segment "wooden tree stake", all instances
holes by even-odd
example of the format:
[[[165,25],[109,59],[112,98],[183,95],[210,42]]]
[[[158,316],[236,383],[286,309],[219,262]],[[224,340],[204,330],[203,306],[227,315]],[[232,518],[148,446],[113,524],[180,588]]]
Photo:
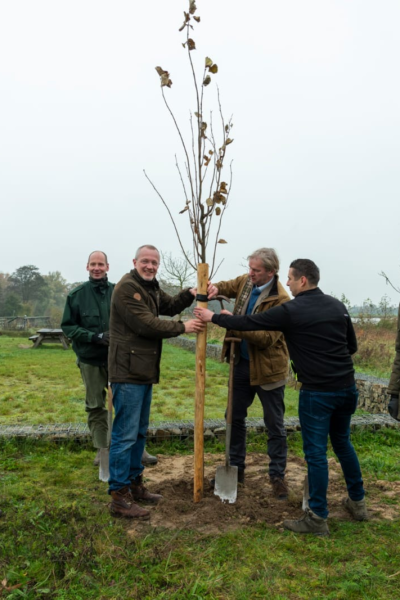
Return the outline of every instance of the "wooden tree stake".
[[[203,498],[204,476],[204,415],[205,393],[206,356],[207,336],[207,331],[206,329],[197,335],[196,346],[196,379],[195,402],[194,437],[194,503],[198,502]],[[197,292],[201,295],[207,295],[208,273],[208,264],[204,263],[198,263]],[[207,308],[207,302],[198,301],[197,306]]]

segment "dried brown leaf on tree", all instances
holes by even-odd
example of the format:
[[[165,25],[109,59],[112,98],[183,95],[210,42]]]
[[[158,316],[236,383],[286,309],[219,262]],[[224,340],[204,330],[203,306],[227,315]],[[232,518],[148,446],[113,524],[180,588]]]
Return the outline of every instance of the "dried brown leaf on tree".
[[[219,171],[221,169],[223,164],[221,159],[218,159],[216,162],[216,167]]]
[[[156,70],[160,77],[161,85],[161,87],[171,87],[172,83],[171,79],[169,77],[169,72],[165,70],[158,66],[159,67],[155,67]]]
[[[211,82],[211,78],[208,74],[203,81],[204,86],[210,85],[208,84]]]
[[[182,31],[190,20],[190,15],[184,11],[184,13],[185,19],[183,24],[179,29],[179,31]]]
[[[197,112],[194,112],[194,114],[197,118],[201,118],[201,114]]]
[[[188,210],[189,210],[189,206],[185,206],[185,208],[183,210],[179,211],[179,214],[182,214]]]
[[[209,150],[209,154],[212,155],[214,154],[213,150]]]
[[[227,187],[227,183],[225,182],[221,182],[220,185],[220,193],[225,194],[229,193],[228,192]]]
[[[197,9],[196,5],[195,0],[189,0],[189,10],[190,14],[194,14]]]
[[[202,21],[201,20],[199,16],[195,16],[192,18],[198,22]]]
[[[207,206],[213,206],[214,204],[214,200],[212,198],[208,198],[206,201]]]
[[[226,244],[227,242],[227,241],[221,238],[221,239],[218,240],[218,243],[222,244]]]
[[[209,166],[208,165],[210,161],[210,157],[206,156],[204,156],[204,162],[205,166]]]
[[[218,204],[222,202],[224,200],[224,196],[218,191],[216,191],[215,193],[214,191],[213,198],[214,202]]]
[[[229,145],[229,144],[233,143],[234,140],[229,138],[227,138],[225,142],[225,145]]]
[[[221,213],[221,209],[220,207],[216,207],[215,212],[218,217]]]
[[[193,39],[191,38],[190,37],[187,41],[188,49],[190,51],[196,49],[195,43]]]
[[[213,60],[208,57],[206,57],[205,62],[205,66],[207,67],[211,67],[213,64]]]
[[[213,65],[209,67],[209,72],[213,73],[214,74],[218,72],[218,68],[217,64],[213,64]]]

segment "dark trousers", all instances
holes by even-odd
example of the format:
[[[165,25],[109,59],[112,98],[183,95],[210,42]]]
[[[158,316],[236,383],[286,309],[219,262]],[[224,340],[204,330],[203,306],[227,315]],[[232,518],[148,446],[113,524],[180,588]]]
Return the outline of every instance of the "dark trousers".
[[[284,425],[284,414],[285,410],[284,401],[284,386],[267,391],[258,386],[250,386],[250,374],[249,361],[242,358],[234,368],[233,391],[232,432],[230,450],[230,464],[245,469],[246,445],[246,426],[245,421],[248,411],[257,393],[263,408],[264,421],[268,435],[267,453],[270,458],[269,471],[270,477],[284,478],[287,458],[287,448],[286,431]]]
[[[328,476],[327,445],[329,436],[335,453],[339,459],[345,479],[349,496],[354,502],[364,499],[364,490],[360,466],[356,452],[350,440],[350,427],[351,415],[356,411],[358,396],[358,392],[355,385],[351,387],[329,392],[318,391],[300,390],[299,401],[299,415],[302,433],[304,453],[308,468],[309,488],[309,506],[314,513],[323,518],[328,517],[327,500]]]

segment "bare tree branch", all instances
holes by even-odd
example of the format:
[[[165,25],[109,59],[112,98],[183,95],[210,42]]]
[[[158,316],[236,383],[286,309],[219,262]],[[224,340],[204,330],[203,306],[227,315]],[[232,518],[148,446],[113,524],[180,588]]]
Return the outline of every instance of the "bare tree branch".
[[[192,267],[193,269],[197,269],[195,265],[193,265],[185,251],[176,225],[174,219],[168,206],[164,199],[148,176],[145,170],[143,170],[145,176],[148,180],[166,208],[172,222],[179,242],[182,252],[184,255],[187,261]]]
[[[400,288],[395,287],[395,286],[391,281],[387,275],[382,271],[378,275],[383,277],[386,281],[386,284],[388,284],[398,293],[400,293]]]

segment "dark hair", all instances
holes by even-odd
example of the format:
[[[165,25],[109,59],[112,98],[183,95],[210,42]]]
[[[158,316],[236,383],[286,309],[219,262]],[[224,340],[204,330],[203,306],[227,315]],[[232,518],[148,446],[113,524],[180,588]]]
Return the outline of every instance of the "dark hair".
[[[94,251],[93,251],[89,254],[88,263],[88,264],[90,263],[90,259],[93,254],[97,252],[99,252],[103,254],[105,259],[105,263],[108,264],[108,259],[106,253],[102,251],[96,250]]]
[[[318,267],[312,260],[308,259],[296,259],[290,264],[290,268],[293,269],[294,276],[297,279],[303,276],[306,278],[311,285],[318,285],[320,277],[320,272]]]

